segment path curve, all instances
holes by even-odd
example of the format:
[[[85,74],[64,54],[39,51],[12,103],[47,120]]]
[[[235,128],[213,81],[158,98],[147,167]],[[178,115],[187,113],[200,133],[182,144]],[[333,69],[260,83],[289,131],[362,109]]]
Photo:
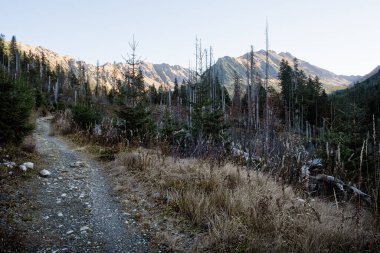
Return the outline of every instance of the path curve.
[[[142,235],[134,229],[126,227],[133,222],[121,211],[117,202],[112,195],[109,187],[102,173],[100,165],[82,153],[73,149],[63,140],[58,137],[49,135],[50,129],[50,122],[48,118],[39,118],[37,122],[35,137],[37,142],[37,149],[42,159],[46,164],[45,168],[51,172],[51,176],[46,178],[40,178],[34,183],[35,192],[32,196],[34,205],[32,229],[43,238],[43,243],[31,246],[32,252],[148,252],[148,244]],[[78,161],[84,162],[88,166],[80,167],[72,167],[71,164]]]

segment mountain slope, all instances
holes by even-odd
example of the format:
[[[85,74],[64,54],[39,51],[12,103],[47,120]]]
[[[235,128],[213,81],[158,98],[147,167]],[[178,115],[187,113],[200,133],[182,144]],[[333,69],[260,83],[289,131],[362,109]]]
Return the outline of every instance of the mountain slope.
[[[371,77],[372,77],[379,73],[380,69],[380,65],[379,65],[370,72],[362,77],[358,80],[357,81],[359,82],[363,82],[367,80],[371,79]]]
[[[218,75],[220,81],[226,85],[229,91],[231,92],[234,80],[233,75],[235,70],[242,79],[242,84],[246,86],[246,67],[248,54],[238,57],[232,57],[226,56],[218,59],[214,66],[215,71]],[[321,81],[328,92],[341,89],[344,89],[354,82],[360,79],[360,76],[351,76],[337,75],[327,70],[320,68],[302,60],[298,60],[299,64],[299,68],[303,69],[306,75],[319,76]],[[269,63],[268,71],[269,79],[269,84],[276,87],[278,83],[277,77],[280,66],[281,60],[287,60],[292,67],[295,56],[294,56],[287,52],[276,53],[275,51],[270,50],[268,55]],[[261,78],[265,78],[265,68],[266,52],[262,50],[255,52],[255,68]]]
[[[377,128],[376,132],[380,132],[380,68],[378,67],[373,71],[365,76],[369,77],[344,90],[335,93],[330,97],[341,107],[339,111],[344,112],[348,115],[352,114],[352,109],[354,105],[361,109],[360,117],[363,117],[364,122],[360,122],[360,126],[367,126],[367,129],[373,129],[373,116],[377,122],[376,124]],[[350,109],[345,109],[348,107]]]

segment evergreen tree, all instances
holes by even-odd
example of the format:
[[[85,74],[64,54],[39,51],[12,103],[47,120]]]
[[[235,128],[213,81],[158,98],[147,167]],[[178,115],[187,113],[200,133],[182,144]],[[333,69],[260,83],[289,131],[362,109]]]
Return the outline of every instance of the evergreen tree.
[[[96,106],[89,101],[88,103],[81,103],[77,105],[72,108],[74,122],[82,129],[84,130],[88,129],[91,125],[99,123],[101,119],[101,116]]]
[[[175,119],[173,119],[173,116],[170,112],[168,108],[166,108],[164,113],[162,122],[163,124],[161,131],[161,135],[162,139],[169,142],[169,144],[174,144],[175,142],[174,133],[176,129],[177,131],[178,125]]]
[[[292,83],[293,71],[288,62],[283,59],[280,64],[280,68],[278,76],[279,80],[280,80],[281,94],[283,102],[283,106],[284,110],[283,114],[284,123],[285,121],[289,127],[290,125],[290,118],[289,113],[291,106],[292,103],[291,98],[291,91]]]
[[[160,98],[159,100],[159,96],[157,90],[154,85],[150,85],[152,86],[149,86],[148,90],[149,100],[151,105],[154,104],[159,104]]]
[[[33,94],[31,89],[26,84],[26,79],[19,77],[14,80],[8,76],[3,74],[3,70],[0,70],[1,74],[0,75],[0,144],[10,144],[8,143],[20,144],[24,137],[30,133],[33,127],[29,122],[29,118],[33,105]]]
[[[214,108],[212,99],[209,96],[209,86],[206,79],[202,79],[203,83],[196,84],[195,89],[197,100],[192,103],[193,112],[192,110],[192,118],[193,122],[191,130],[195,141],[202,139],[221,143],[225,138],[225,131],[228,127],[224,121],[224,115],[221,106]]]
[[[10,69],[12,75],[16,74],[16,71],[18,71],[18,61],[19,55],[16,38],[17,37],[13,36],[12,37],[9,47],[10,51],[10,55],[9,60],[10,58],[8,69]]]
[[[180,87],[179,96],[182,103],[182,106],[186,106],[189,100],[188,99],[187,90],[185,81],[183,81],[181,86]]]
[[[126,136],[128,140],[132,140],[137,138],[141,141],[145,142],[152,138],[155,130],[155,125],[151,118],[150,113],[143,102],[139,102],[136,106],[132,107],[123,105],[117,113],[119,118],[123,120],[123,124],[120,125],[120,129],[125,136]]]
[[[175,78],[174,83],[174,88],[172,96],[172,101],[174,101],[174,104],[177,105],[177,102],[179,98],[179,87],[177,78]]]
[[[236,71],[234,71],[234,92],[232,101],[232,105],[231,118],[235,123],[235,124],[239,125],[241,120],[241,112],[242,108],[241,99],[242,98],[241,87],[240,79]]]
[[[6,59],[5,41],[5,36],[2,34],[0,34],[0,64],[1,68],[5,67]]]

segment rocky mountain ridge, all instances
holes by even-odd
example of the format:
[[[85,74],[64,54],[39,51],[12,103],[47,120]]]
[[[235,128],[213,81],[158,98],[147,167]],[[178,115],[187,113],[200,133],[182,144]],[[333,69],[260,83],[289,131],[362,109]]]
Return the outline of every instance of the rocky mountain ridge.
[[[86,74],[89,79],[90,86],[94,87],[96,83],[97,70],[97,66],[85,62],[80,60],[77,60],[70,56],[62,56],[48,49],[41,47],[42,46],[35,47],[22,43],[18,43],[18,46],[21,51],[42,57],[42,54],[46,58],[51,68],[55,68],[58,63],[65,71],[71,71],[77,75],[78,75],[81,67],[84,67]],[[173,87],[175,78],[177,78],[178,82],[180,83],[189,76],[188,71],[189,70],[178,65],[173,66],[165,63],[160,64],[156,64],[144,61],[140,66],[144,76],[144,80],[147,85],[153,85],[158,88],[161,84],[165,87]],[[108,90],[115,84],[117,79],[123,80],[126,72],[129,66],[128,64],[119,62],[120,63],[106,63],[99,66],[99,79],[100,85],[107,87]]]
[[[175,77],[180,84],[184,80],[188,79],[190,71],[186,68],[176,65],[171,65],[164,63],[160,64],[156,64],[148,62],[143,62],[140,66],[144,76],[144,80],[147,85],[153,85],[158,88],[161,85],[166,88],[173,88]],[[62,56],[50,50],[40,46],[35,47],[22,43],[18,43],[20,50],[42,57],[43,54],[53,69],[58,63],[67,71],[71,70],[74,73],[78,74],[81,66],[85,68],[92,87],[94,87],[96,82],[96,66],[73,58],[69,56]],[[246,68],[248,53],[238,57],[226,56],[219,58],[212,67],[223,85],[231,92],[233,88],[234,76],[234,70],[238,74],[244,87],[246,84]],[[361,80],[362,76],[353,76],[337,75],[330,71],[320,68],[302,60],[298,59],[299,66],[307,75],[318,76],[323,84],[327,92],[331,92],[336,90],[345,89],[355,82]],[[115,79],[124,79],[124,74],[128,68],[128,63],[107,63],[99,66],[99,76],[100,84],[110,89],[115,83]],[[274,51],[270,50],[268,55],[269,61],[269,66],[268,70],[269,78],[269,84],[277,88],[279,82],[277,78],[281,60],[287,60],[292,67],[295,56],[287,52],[278,53]],[[263,50],[255,52],[255,68],[259,76],[263,79],[265,76],[265,66],[266,52]]]
[[[335,90],[345,89],[353,83],[359,80],[362,76],[352,76],[338,75],[330,71],[320,68],[302,60],[298,59],[299,68],[303,70],[307,76],[319,76],[319,77],[327,92],[331,92]],[[226,56],[218,59],[213,67],[221,82],[225,84],[231,92],[234,81],[234,70],[241,78],[241,83],[246,86],[246,69],[248,54],[237,57],[232,57]],[[278,87],[279,82],[277,76],[280,68],[280,64],[283,59],[289,62],[290,66],[294,66],[294,60],[296,57],[287,52],[276,53],[275,51],[270,50],[268,54],[269,65],[268,68],[269,84]],[[258,74],[262,79],[265,77],[266,59],[266,51],[261,50],[254,53],[255,69]]]

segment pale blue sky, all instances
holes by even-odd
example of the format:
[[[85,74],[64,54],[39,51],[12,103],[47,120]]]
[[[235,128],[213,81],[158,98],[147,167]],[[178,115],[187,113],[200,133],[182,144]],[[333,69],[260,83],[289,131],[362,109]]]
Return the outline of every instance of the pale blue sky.
[[[68,55],[94,64],[98,58],[101,63],[117,61],[123,61],[121,55],[126,55],[129,51],[128,43],[134,35],[139,44],[137,52],[142,58],[154,63],[180,64],[185,67],[193,60],[195,37],[200,37],[204,46],[213,46],[215,57],[238,56],[248,51],[252,43],[256,51],[265,47],[265,21],[269,20],[270,49],[277,51],[288,51],[299,58],[339,74],[366,74],[380,63],[380,0],[234,0],[230,1],[226,0],[148,0],[142,1],[100,0],[0,0],[0,33],[5,34],[8,40],[14,33],[19,41],[35,46],[40,45],[64,55]]]

